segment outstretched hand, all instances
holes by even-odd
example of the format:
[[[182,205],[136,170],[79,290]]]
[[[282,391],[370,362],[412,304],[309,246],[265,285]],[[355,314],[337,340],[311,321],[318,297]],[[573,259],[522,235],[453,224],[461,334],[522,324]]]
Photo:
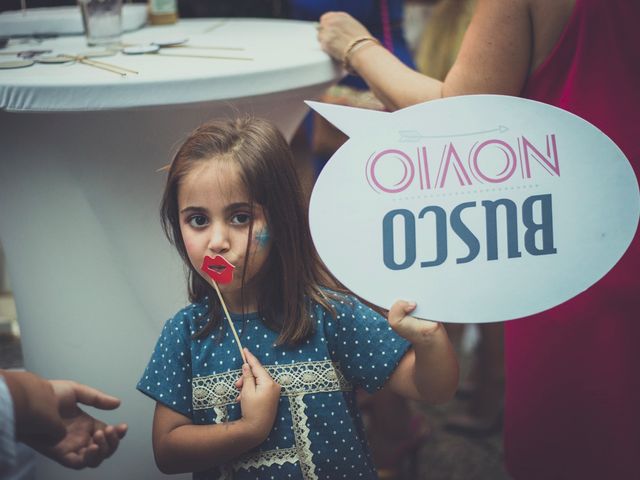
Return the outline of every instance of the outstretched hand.
[[[128,428],[126,424],[120,424],[116,426],[108,425],[83,411],[77,404],[82,404],[105,410],[111,410],[117,408],[120,404],[120,400],[91,387],[67,380],[54,380],[49,382],[52,387],[58,403],[58,411],[65,430],[65,435],[60,441],[52,445],[35,440],[34,442],[25,441],[41,453],[69,468],[78,469],[89,467],[95,468],[105,459],[111,456],[116,450],[120,441],[125,435]]]
[[[399,300],[393,304],[388,313],[388,321],[390,326],[394,331],[414,345],[418,345],[428,343],[431,339],[433,335],[439,328],[443,328],[440,323],[427,320],[418,319],[410,315],[416,308],[416,303]]]

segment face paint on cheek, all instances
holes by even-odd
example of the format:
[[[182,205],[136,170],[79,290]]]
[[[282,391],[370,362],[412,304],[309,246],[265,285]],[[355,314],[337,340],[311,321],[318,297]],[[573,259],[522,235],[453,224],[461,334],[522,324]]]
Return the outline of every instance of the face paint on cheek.
[[[261,248],[265,247],[268,243],[270,239],[270,235],[267,227],[266,226],[258,232],[256,233],[255,238],[258,247]]]

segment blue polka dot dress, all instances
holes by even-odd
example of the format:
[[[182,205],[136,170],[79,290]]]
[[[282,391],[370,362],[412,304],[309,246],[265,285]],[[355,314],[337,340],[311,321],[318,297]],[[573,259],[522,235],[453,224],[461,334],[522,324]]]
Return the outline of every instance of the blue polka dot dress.
[[[315,323],[315,333],[301,344],[293,347],[275,345],[278,334],[265,326],[258,314],[230,315],[243,343],[259,360],[282,389],[274,426],[268,437],[262,444],[226,465],[203,472],[194,472],[193,479],[373,479],[377,478],[368,450],[362,423],[356,405],[354,388],[360,387],[370,392],[378,390],[387,380],[410,345],[389,328],[387,320],[351,296],[341,295],[329,301],[336,307],[337,319],[322,305],[313,303],[309,311]],[[229,327],[225,321],[206,338],[196,340],[191,337],[205,325],[207,317],[207,304],[190,304],[166,323],[151,358],[137,387],[144,394],[192,420],[193,424],[213,424],[236,420],[242,416],[235,382],[241,375],[242,360]]]

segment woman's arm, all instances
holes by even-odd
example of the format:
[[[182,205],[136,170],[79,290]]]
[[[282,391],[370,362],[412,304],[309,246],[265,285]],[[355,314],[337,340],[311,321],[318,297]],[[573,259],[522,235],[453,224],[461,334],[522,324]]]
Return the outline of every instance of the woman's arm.
[[[413,348],[407,352],[391,376],[387,385],[396,393],[402,396],[427,402],[432,404],[443,403],[451,399],[457,387],[458,379],[458,363],[452,346],[449,340],[445,329],[442,324],[426,320],[422,320],[412,317],[408,314],[415,309],[415,304],[399,301],[394,304],[389,312],[388,319],[390,325],[397,333],[411,342]]]
[[[349,59],[350,65],[367,83],[371,89],[389,110],[393,110],[429,100],[462,94],[489,93],[517,95],[521,92],[530,69],[532,54],[532,30],[528,0],[478,0],[474,15],[465,36],[455,63],[444,82],[423,75],[409,68],[384,48],[372,42],[366,42],[354,50]],[[318,38],[323,49],[333,57],[341,61],[351,41],[356,38],[370,35],[366,29],[345,12],[328,12],[321,17]]]
[[[264,441],[273,427],[280,393],[280,387],[250,352],[245,349],[248,364],[243,365],[242,381],[237,384],[241,389],[240,398],[242,417],[236,421],[210,425],[193,425],[189,418],[157,402],[153,424],[153,447],[157,466],[164,473],[170,474],[205,470],[228,462],[255,447]]]

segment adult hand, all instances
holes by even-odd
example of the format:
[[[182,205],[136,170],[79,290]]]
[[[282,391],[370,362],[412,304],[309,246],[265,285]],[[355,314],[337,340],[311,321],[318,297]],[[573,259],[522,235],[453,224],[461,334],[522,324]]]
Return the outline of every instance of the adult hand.
[[[17,440],[26,442],[35,441],[44,445],[54,445],[65,436],[65,428],[58,410],[58,401],[51,384],[41,377],[32,373],[23,371],[4,371],[0,371],[4,378],[10,393],[14,407],[15,433]]]
[[[409,315],[416,307],[416,303],[398,300],[393,305],[389,311],[387,318],[390,326],[394,331],[414,345],[421,345],[430,342],[433,336],[442,326],[440,323],[427,320],[418,319]]]
[[[240,400],[243,419],[250,427],[251,431],[261,438],[266,438],[273,426],[280,396],[281,387],[276,383],[254,355],[244,348],[247,363],[242,366],[243,375],[242,381],[237,383],[241,387]]]
[[[357,38],[371,36],[368,30],[360,23],[347,13],[343,12],[327,12],[320,17],[317,37],[322,49],[332,57],[338,61],[342,61],[350,42]]]
[[[64,437],[54,445],[46,444],[36,441],[28,443],[41,453],[69,468],[80,469],[87,467],[95,468],[105,459],[111,456],[115,451],[128,428],[126,424],[120,424],[116,426],[108,425],[88,414],[79,408],[78,404],[82,404],[105,410],[111,410],[117,408],[120,404],[120,400],[91,387],[67,380],[55,380],[49,382],[56,396],[58,409],[65,431]]]

